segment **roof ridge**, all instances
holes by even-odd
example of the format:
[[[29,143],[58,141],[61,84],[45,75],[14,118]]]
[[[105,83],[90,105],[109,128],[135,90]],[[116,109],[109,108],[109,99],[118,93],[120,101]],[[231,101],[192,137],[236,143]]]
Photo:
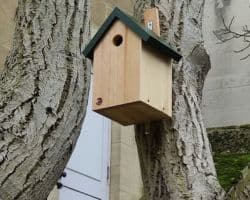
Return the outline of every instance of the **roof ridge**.
[[[113,24],[116,19],[120,20],[134,32],[145,42],[156,48],[161,50],[163,53],[167,53],[168,54],[174,59],[178,61],[183,57],[172,47],[171,43],[167,44],[165,40],[155,34],[154,32],[143,26],[133,17],[127,14],[119,8],[115,7],[111,14],[109,16],[104,22],[93,38],[84,49],[83,54],[88,58],[93,59],[93,53],[96,46],[101,40],[108,30]]]

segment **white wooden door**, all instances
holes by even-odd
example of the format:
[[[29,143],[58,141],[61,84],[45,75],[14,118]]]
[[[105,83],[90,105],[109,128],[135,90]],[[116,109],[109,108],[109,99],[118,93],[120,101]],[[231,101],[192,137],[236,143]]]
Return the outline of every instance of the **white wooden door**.
[[[65,170],[67,176],[60,180],[63,186],[59,191],[59,200],[108,200],[109,190],[109,167],[110,161],[109,157],[110,151],[110,126],[111,122],[107,119],[98,114],[94,113],[91,109],[92,97],[92,93],[90,90],[90,95],[89,102],[85,119],[81,130],[81,134],[79,138],[75,149]]]

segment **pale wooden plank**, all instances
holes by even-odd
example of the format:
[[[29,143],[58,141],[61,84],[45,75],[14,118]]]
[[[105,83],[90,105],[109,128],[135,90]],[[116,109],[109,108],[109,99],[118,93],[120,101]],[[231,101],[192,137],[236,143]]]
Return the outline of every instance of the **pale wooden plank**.
[[[141,54],[141,50],[142,46],[141,39],[133,32],[128,28],[126,30],[126,44],[125,42],[126,47],[125,62],[124,68],[125,68],[124,72],[125,78],[125,85],[124,83],[125,89],[124,87],[125,93],[124,102],[128,102],[126,103],[137,101],[139,100],[140,88],[140,74]]]
[[[142,53],[141,76],[141,88],[140,99],[146,103],[163,112],[170,117],[172,114],[172,74],[171,59],[167,55],[163,55],[157,51],[153,48],[143,43]]]
[[[97,112],[123,125],[130,125],[144,123],[162,119],[166,119],[170,118],[164,113],[145,103],[141,101],[137,101],[139,102],[135,102],[116,106],[102,109],[94,110]]]
[[[124,89],[123,82],[124,76],[122,76],[122,69],[124,65],[124,60],[125,50],[124,43],[117,47],[113,45],[113,37],[118,34],[124,37],[126,28],[123,24],[117,21],[113,26],[107,33],[97,47],[94,53],[94,81],[93,86],[94,90],[93,97],[93,109],[99,109],[113,105],[119,104],[123,103],[122,99],[124,95]],[[96,99],[102,97],[103,101],[102,105],[96,105]]]
[[[144,23],[147,28],[148,23],[151,22],[153,23],[153,27],[152,31],[155,32],[159,37],[160,35],[160,27],[159,12],[158,8],[153,8],[149,9],[146,9],[144,12]]]
[[[128,125],[148,122],[156,120],[168,118],[172,115],[172,78],[171,59],[166,55],[164,55],[155,49],[143,43],[141,39],[120,21],[116,21],[100,42],[96,48],[94,54],[93,109],[95,111],[107,117],[124,125]],[[98,98],[103,99],[99,106],[95,103]]]
[[[94,89],[93,108],[94,110],[119,105],[130,102],[135,101],[139,99],[139,80],[140,60],[140,56],[141,42],[140,38],[129,29],[125,25],[119,21],[116,21],[114,24],[104,37],[97,47],[94,53]],[[114,43],[114,38],[117,36],[121,36],[123,40],[120,46],[116,46]],[[103,101],[102,105],[96,105],[96,99],[101,97]]]

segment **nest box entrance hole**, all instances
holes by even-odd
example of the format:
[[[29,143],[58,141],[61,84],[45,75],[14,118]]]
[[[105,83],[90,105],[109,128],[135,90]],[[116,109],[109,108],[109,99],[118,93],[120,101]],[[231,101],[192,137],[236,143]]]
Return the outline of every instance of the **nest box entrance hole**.
[[[120,46],[123,42],[123,36],[119,34],[118,34],[114,36],[113,40],[113,44],[116,46]]]

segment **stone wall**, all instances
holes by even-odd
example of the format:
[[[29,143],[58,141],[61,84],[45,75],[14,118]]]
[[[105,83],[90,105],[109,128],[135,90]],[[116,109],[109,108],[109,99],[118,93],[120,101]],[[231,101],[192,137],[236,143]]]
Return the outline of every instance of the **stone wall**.
[[[218,44],[218,41],[212,31],[222,28],[223,27],[221,15],[223,16],[227,24],[228,24],[234,15],[235,19],[231,29],[241,32],[243,25],[249,25],[250,11],[250,0],[239,0],[235,1],[231,0],[220,0],[224,3],[224,7],[216,8],[216,1],[212,0],[206,0],[205,7],[205,13],[203,25],[203,32],[205,41],[205,45],[210,55],[212,67],[208,75],[203,93],[204,95],[204,116],[207,127],[218,127],[247,124],[250,124],[250,65],[250,57],[246,60],[239,60],[249,53],[250,49],[243,53],[237,54],[232,51],[237,50],[247,44],[242,44],[241,40],[232,41],[222,44]]]
[[[106,18],[114,8],[114,7],[118,7],[131,14],[132,16],[133,5],[135,1],[136,0],[94,0],[92,1],[91,2],[91,17],[92,25],[98,27],[103,23]]]
[[[110,196],[110,200],[138,200],[142,195],[142,184],[137,149],[135,141],[134,132],[134,127],[132,126],[124,127],[114,122],[112,124],[111,154],[111,173]]]
[[[209,137],[213,152],[220,154],[223,153],[228,153],[232,154],[237,153],[250,153],[250,125],[244,125],[240,126],[232,126],[228,127],[212,128],[207,129]]]
[[[1,26],[0,33],[0,71],[3,69],[4,65],[5,59],[8,54],[12,44],[12,39],[15,27],[14,17],[15,15],[17,4],[17,0],[0,0],[0,22]]]

